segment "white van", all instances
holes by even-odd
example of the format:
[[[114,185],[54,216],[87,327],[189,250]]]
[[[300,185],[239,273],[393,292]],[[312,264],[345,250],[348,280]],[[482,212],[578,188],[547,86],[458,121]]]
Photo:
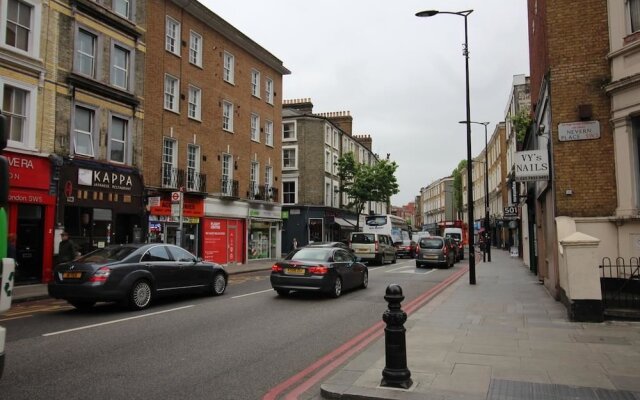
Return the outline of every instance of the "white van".
[[[463,236],[463,232],[461,228],[453,227],[448,227],[444,229],[443,236],[445,237],[449,236],[453,238],[456,243],[458,247],[457,255],[457,259],[460,260],[464,259],[464,251]]]
[[[397,257],[396,248],[390,235],[380,233],[352,232],[350,236],[349,246],[353,251],[355,255],[359,257],[364,261],[374,262],[375,263],[381,265],[388,261],[392,263],[396,263]]]

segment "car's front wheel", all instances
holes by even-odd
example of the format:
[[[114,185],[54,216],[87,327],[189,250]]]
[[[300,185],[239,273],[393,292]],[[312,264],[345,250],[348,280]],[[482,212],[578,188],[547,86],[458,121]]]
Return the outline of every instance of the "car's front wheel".
[[[150,305],[153,295],[153,291],[150,283],[146,280],[140,280],[135,282],[130,291],[129,296],[129,308],[133,310],[141,310],[146,308]]]
[[[275,290],[279,296],[284,297],[288,295],[289,294],[289,290],[287,289],[275,289]]]
[[[366,270],[363,271],[363,276],[362,281],[361,288],[366,289],[368,286],[368,271]]]
[[[340,277],[336,277],[336,279],[334,283],[333,288],[330,294],[332,298],[337,298],[341,295],[342,291],[342,280]]]
[[[211,285],[211,289],[210,294],[213,296],[219,296],[221,295],[225,292],[227,284],[227,281],[225,277],[222,273],[217,273],[215,276]]]

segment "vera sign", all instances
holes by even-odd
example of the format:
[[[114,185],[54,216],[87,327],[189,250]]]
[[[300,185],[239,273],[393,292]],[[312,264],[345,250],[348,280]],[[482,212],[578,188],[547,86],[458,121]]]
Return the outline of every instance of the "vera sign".
[[[515,181],[534,181],[549,180],[549,165],[547,151],[545,150],[534,150],[532,151],[528,151],[516,152],[515,159]]]

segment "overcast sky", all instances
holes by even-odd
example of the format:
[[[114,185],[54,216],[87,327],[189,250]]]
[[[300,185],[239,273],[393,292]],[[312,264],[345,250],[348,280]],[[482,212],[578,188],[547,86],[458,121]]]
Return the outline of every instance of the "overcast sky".
[[[292,73],[284,77],[282,99],[310,98],[314,105],[314,112],[350,111],[353,121],[353,134],[371,134],[374,152],[384,158],[388,152],[399,166],[396,175],[400,188],[400,193],[392,197],[392,205],[401,206],[414,200],[421,188],[442,177],[448,176],[461,160],[466,159],[466,126],[457,122],[466,119],[465,96],[465,66],[462,48],[464,41],[464,17],[443,14],[427,18],[414,17],[416,12],[424,10],[457,11],[474,9],[468,18],[468,30],[471,107],[471,121],[489,121],[488,132],[490,137],[498,121],[503,121],[513,75],[529,74],[526,0],[314,0],[200,0],[214,12],[280,59]],[[484,126],[472,124],[472,156],[479,154],[484,147]]]

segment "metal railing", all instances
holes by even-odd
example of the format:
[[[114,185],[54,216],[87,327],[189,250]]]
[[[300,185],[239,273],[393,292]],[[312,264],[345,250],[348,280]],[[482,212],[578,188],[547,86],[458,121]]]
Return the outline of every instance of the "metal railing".
[[[638,257],[631,257],[628,263],[621,257],[617,257],[614,262],[606,256],[599,267],[601,272],[601,276],[600,280],[604,310],[620,309],[640,311],[640,263]]]
[[[228,197],[239,198],[239,184],[237,180],[223,179],[220,180],[221,185],[220,188],[220,193],[222,197]]]
[[[206,174],[202,174],[194,170],[186,171],[182,169],[174,168],[169,168],[163,167],[162,172],[162,187],[169,189],[178,189],[184,187],[187,192],[200,192],[205,193],[207,192],[206,181]]]

